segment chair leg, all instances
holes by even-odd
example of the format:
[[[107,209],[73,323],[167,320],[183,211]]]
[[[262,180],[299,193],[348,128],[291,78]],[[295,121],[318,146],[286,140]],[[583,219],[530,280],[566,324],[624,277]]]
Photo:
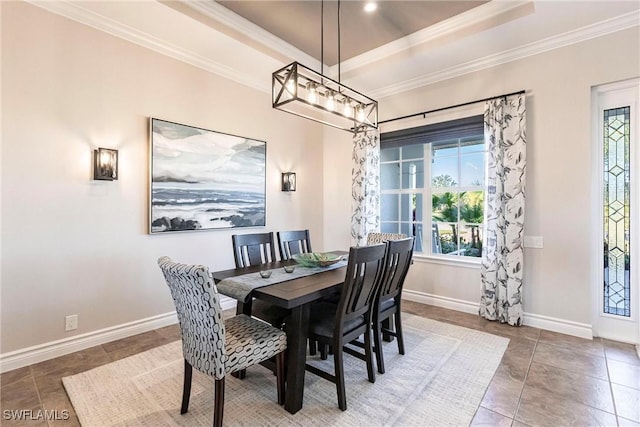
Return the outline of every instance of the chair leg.
[[[325,344],[319,343],[321,359],[324,360],[328,359],[327,358],[327,354],[328,346]]]
[[[367,328],[364,335],[364,339],[365,349],[364,347],[365,355],[365,359],[367,367],[368,379],[370,383],[375,383],[375,372],[373,366],[373,355],[371,333],[371,328]]]
[[[384,360],[383,354],[382,343],[381,323],[374,321],[373,324],[374,332],[373,330],[374,336],[374,344],[376,356],[376,361],[378,373],[383,374],[385,373]]]
[[[285,400],[285,377],[286,379],[285,370],[285,352],[283,351],[276,355],[276,366],[277,388],[277,399],[279,405],[283,405]]]
[[[312,355],[312,356],[317,354],[317,341],[310,339],[309,340],[309,354]]]
[[[335,346],[338,347],[334,349],[334,362],[336,385],[337,392],[338,398],[338,407],[343,411],[347,410],[346,395],[344,375],[343,354],[342,347]]]
[[[402,355],[406,354],[405,353],[403,335],[400,310],[398,307],[398,311],[395,314],[395,331],[398,344],[399,353]]]
[[[223,427],[224,396],[225,390],[225,377],[215,380],[215,393],[214,410],[213,427]]]
[[[180,413],[183,414],[187,412],[189,403],[190,395],[192,380],[192,367],[186,359],[184,361],[184,370],[183,389],[183,393],[182,400],[181,409]]]

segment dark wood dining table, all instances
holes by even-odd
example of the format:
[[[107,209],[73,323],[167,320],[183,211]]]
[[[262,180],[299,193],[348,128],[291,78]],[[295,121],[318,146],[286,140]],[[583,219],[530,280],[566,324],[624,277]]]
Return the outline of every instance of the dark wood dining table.
[[[287,335],[287,385],[284,409],[293,414],[300,410],[303,405],[304,384],[310,305],[315,301],[339,292],[344,281],[347,267],[341,267],[294,279],[269,285],[255,289],[251,293],[252,297],[292,311],[291,320],[285,328]],[[211,274],[216,283],[224,279],[245,274],[255,273],[261,270],[282,268],[286,265],[296,264],[290,260],[212,272]],[[246,314],[250,314],[251,304],[249,298],[249,303],[241,303],[242,311]],[[344,255],[348,253],[343,251],[332,251],[332,253]]]

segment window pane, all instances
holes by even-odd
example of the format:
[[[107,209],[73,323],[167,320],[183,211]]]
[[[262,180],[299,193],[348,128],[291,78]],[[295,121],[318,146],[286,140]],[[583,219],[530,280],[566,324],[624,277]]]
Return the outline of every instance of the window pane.
[[[381,164],[380,168],[381,180],[381,190],[400,189],[400,170],[399,163],[391,163],[387,164]]]
[[[458,194],[451,192],[445,192],[443,193],[434,193],[432,196],[432,217],[435,222],[458,222]]]
[[[604,111],[604,232],[604,300],[603,311],[610,314],[630,317],[630,254],[629,247],[630,229],[629,225],[630,217],[630,162],[629,158],[630,140],[630,107],[623,107]]]
[[[398,221],[399,209],[398,205],[399,201],[398,195],[394,194],[383,194],[381,197],[381,221]]]
[[[395,161],[399,160],[399,148],[388,148],[380,150],[380,158],[381,162],[391,161]]]
[[[424,163],[421,159],[416,161],[406,162],[402,162],[402,188],[407,189],[424,188]]]
[[[432,182],[432,186],[437,187],[451,187],[459,185],[458,162],[458,156],[451,156],[453,157],[432,158],[432,169],[431,174]]]
[[[416,223],[414,226],[414,237],[415,235],[414,251],[418,252],[422,252],[423,250],[423,225],[420,223]]]
[[[458,140],[450,140],[452,141],[441,142],[433,145],[432,154],[433,158],[439,158],[445,156],[457,156],[458,152]]]
[[[382,222],[380,228],[382,233],[398,233],[399,228],[399,224],[395,222]]]
[[[458,247],[457,242],[458,234],[458,228],[456,224],[447,223],[439,222],[434,223],[435,231],[438,241],[440,245],[440,249],[442,254],[458,255]]]
[[[482,238],[481,234],[482,226],[478,225],[462,224],[460,227],[460,255],[471,257],[481,257],[482,247]]]
[[[484,221],[484,215],[483,211],[484,205],[484,191],[474,191],[472,192],[467,192],[461,193],[460,208],[460,220],[464,222],[476,224],[482,224]]]
[[[460,186],[482,186],[484,183],[484,155],[483,151],[478,153],[468,154],[460,156],[461,173],[460,182]]]
[[[415,159],[424,157],[424,144],[417,144],[415,145],[411,145],[402,147],[402,159]]]
[[[461,140],[460,145],[460,154],[475,152],[484,151],[485,149],[483,136],[478,137],[474,137]]]
[[[422,221],[422,194],[401,194],[401,208],[400,221],[407,221],[411,222],[416,221]]]

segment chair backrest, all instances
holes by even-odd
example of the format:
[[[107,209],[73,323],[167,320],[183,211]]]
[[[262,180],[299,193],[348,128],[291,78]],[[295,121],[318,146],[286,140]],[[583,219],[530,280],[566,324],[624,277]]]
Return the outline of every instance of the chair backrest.
[[[382,301],[400,296],[404,282],[412,260],[414,241],[414,237],[397,240],[390,240],[386,242],[386,248],[384,270],[379,291],[379,300]]]
[[[283,231],[277,232],[277,238],[279,245],[280,260],[289,260],[293,254],[306,253],[312,252],[310,239],[309,230],[298,230],[296,231]]]
[[[196,369],[217,379],[223,378],[225,374],[226,349],[225,344],[225,328],[219,295],[207,267],[200,265],[189,265],[174,262],[167,256],[157,259],[173,298],[180,326],[184,358]]]
[[[397,233],[383,233],[371,232],[373,233],[368,233],[367,238],[367,245],[372,245],[377,244],[384,243],[390,240],[397,240],[404,239],[407,237],[405,234]]]
[[[381,244],[372,246],[350,247],[347,269],[337,313],[337,318],[335,323],[336,335],[346,331],[341,331],[342,325],[359,316],[365,316],[364,320],[368,325],[371,321],[372,307],[378,294],[379,286],[383,271],[385,250],[386,246]]]
[[[232,240],[235,263],[237,268],[241,268],[253,265],[257,265],[276,261],[273,231],[267,233],[259,233],[236,235],[232,235]]]

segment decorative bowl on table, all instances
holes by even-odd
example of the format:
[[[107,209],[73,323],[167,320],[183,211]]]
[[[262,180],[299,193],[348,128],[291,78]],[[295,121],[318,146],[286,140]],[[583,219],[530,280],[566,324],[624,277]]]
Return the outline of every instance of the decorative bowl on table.
[[[286,265],[288,266],[284,266],[284,271],[287,273],[293,273],[295,270],[295,265]]]
[[[291,257],[296,261],[296,263],[304,267],[324,267],[329,266],[338,262],[342,260],[342,256],[331,253],[310,252],[312,253],[295,254]]]
[[[262,278],[269,278],[271,276],[272,272],[271,270],[261,270],[259,273]]]

